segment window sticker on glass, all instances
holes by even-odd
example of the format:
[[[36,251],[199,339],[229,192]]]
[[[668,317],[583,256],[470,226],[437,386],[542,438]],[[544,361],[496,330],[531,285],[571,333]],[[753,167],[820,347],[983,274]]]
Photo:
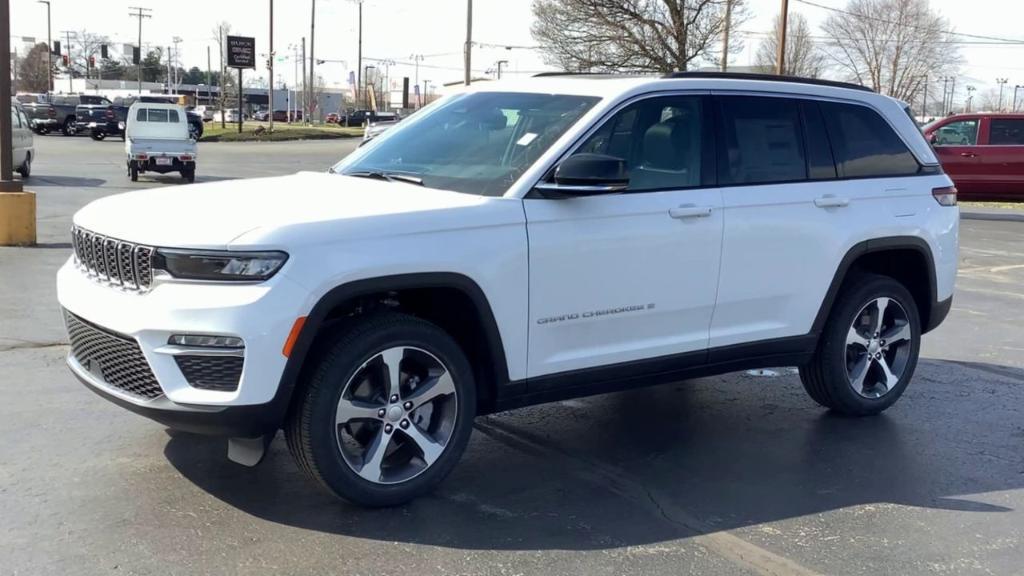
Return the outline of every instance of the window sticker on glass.
[[[527,146],[537,137],[537,133],[525,133],[516,143],[517,145],[522,146]]]

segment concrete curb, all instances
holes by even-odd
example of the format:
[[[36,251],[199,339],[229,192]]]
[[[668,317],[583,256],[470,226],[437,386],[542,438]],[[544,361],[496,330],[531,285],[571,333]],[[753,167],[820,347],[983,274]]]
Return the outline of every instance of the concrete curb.
[[[1024,222],[1024,212],[1017,213],[1003,212],[966,212],[962,211],[960,215],[962,220],[1006,221]]]

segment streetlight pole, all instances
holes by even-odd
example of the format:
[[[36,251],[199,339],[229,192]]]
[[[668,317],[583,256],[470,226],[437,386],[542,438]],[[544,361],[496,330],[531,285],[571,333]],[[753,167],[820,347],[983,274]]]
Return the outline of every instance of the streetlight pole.
[[[172,39],[174,49],[171,61],[171,68],[174,79],[174,93],[177,94],[179,89],[180,81],[180,77],[178,71],[178,56],[179,52],[178,45],[182,42],[182,38],[175,35]]]
[[[464,46],[465,74],[464,83],[468,86],[471,82],[471,60],[472,38],[472,0],[467,0],[467,16],[466,35],[465,48]]]
[[[357,67],[356,98],[357,102],[361,100],[359,92],[362,88],[362,54],[363,36],[362,38],[363,28],[362,24],[363,20],[363,0],[358,0],[358,44]]]
[[[776,71],[778,75],[783,75],[785,71],[785,58],[788,18],[788,0],[782,0],[778,34],[779,32],[777,56],[777,69]]]
[[[73,77],[72,70],[73,64],[71,48],[71,31],[63,31],[66,35],[66,47],[68,58],[68,79],[69,93],[73,93],[73,86],[72,81]]]
[[[315,16],[316,0],[312,0],[311,3],[312,8],[311,12],[310,55],[309,96],[310,103],[309,108],[309,117],[306,118],[306,123],[312,123],[311,118],[316,105],[314,92],[315,90]]]
[[[37,3],[42,3],[46,5],[47,11],[47,42],[48,72],[48,90],[52,93],[54,89],[53,66],[54,64],[52,55],[53,47],[51,33],[51,5],[50,0],[37,0]]]
[[[498,60],[496,64],[497,72],[497,80],[501,80],[502,64],[507,65],[509,61],[505,60]]]
[[[999,86],[999,96],[998,100],[997,111],[1002,111],[1002,100],[1004,87],[1008,80],[1007,78],[997,78],[996,81]]]
[[[274,126],[274,61],[275,56],[273,42],[274,18],[274,4],[273,0],[269,0],[269,55],[268,59],[269,79],[268,101],[269,115],[269,129],[272,133]]]
[[[1018,90],[1024,88],[1024,86],[1020,85],[1015,85],[1014,89],[1013,102],[1012,111],[1015,112],[1017,111],[1017,94]]]

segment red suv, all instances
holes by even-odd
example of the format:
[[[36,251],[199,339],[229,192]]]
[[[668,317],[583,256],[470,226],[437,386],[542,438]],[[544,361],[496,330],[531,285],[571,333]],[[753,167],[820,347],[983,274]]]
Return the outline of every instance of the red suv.
[[[941,119],[924,128],[925,135],[932,144],[944,169],[954,181],[961,197],[1024,199],[1024,114],[987,114],[979,113],[956,115]]]

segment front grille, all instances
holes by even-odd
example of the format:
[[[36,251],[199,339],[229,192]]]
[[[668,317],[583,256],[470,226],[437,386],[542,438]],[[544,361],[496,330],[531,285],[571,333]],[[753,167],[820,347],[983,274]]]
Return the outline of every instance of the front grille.
[[[130,290],[148,290],[152,285],[152,260],[155,248],[123,241],[97,234],[74,225],[72,229],[72,244],[76,260],[81,267],[90,275],[101,281]]]
[[[175,359],[180,370],[189,384],[195,388],[224,391],[232,391],[237,390],[243,366],[243,357],[226,356],[177,355]]]
[[[93,325],[65,310],[64,312],[73,358],[89,372],[100,377],[104,383],[141,399],[152,399],[162,395],[162,391],[137,342],[132,338],[105,330]]]

